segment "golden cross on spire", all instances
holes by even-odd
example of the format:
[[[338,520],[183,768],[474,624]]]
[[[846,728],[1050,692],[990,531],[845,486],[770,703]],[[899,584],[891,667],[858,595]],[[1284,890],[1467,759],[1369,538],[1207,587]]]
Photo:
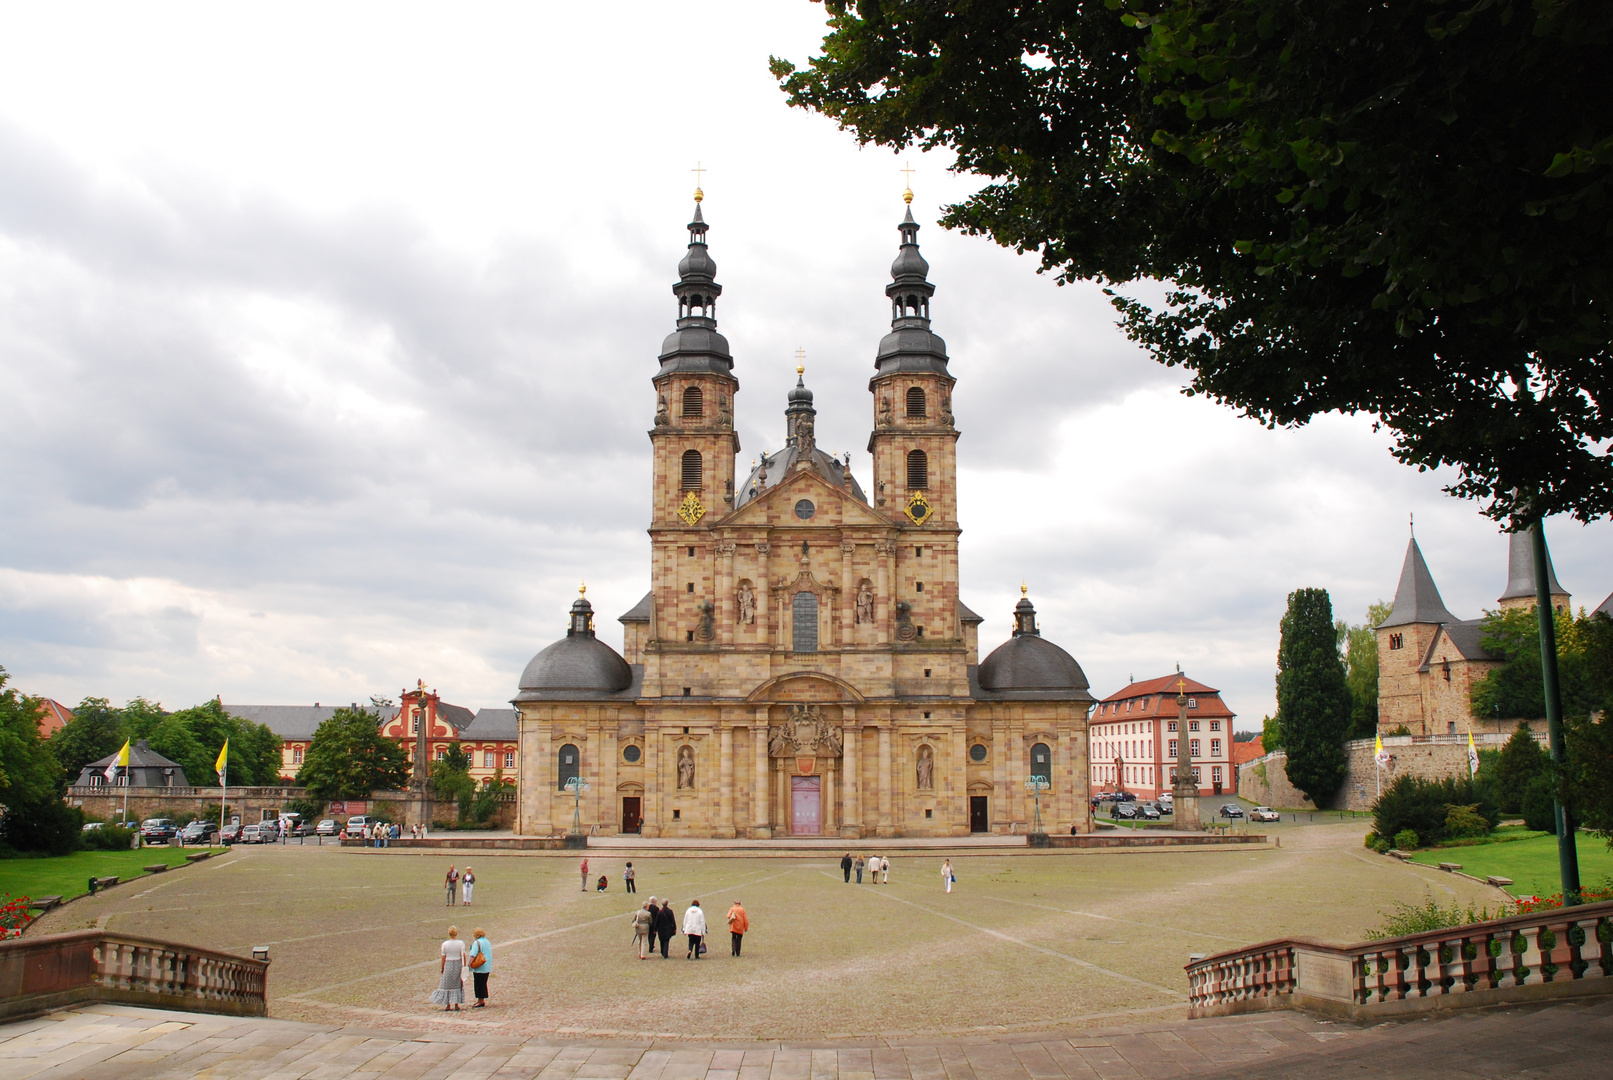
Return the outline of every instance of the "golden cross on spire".
[[[1022,579],[1021,589],[1022,597],[1028,593],[1028,587],[1026,581]]]
[[[911,188],[911,176],[914,171],[908,163],[900,171],[904,173],[906,177],[906,186],[903,194],[904,200],[908,205],[913,201],[914,194]]]
[[[691,170],[697,174],[697,185],[694,194],[694,199],[697,203],[703,201],[703,192],[701,188],[702,175],[705,170],[697,159],[697,166]]]
[[[1178,685],[1179,694],[1185,696],[1185,676],[1180,676],[1179,674]]]
[[[581,581],[579,587],[579,595],[586,595],[586,585],[585,581]]]
[[[804,366],[805,352],[804,347],[798,347],[795,356],[797,360],[797,371],[798,375],[804,374]]]

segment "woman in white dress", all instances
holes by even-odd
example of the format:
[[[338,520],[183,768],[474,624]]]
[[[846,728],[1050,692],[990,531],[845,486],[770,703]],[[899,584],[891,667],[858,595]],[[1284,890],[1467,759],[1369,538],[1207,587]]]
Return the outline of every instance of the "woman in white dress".
[[[475,881],[475,877],[470,867],[467,866],[461,877],[462,902],[464,906],[471,906],[472,898]]]
[[[951,893],[954,879],[950,859],[945,859],[941,871],[945,893]]]
[[[430,996],[431,1003],[444,1005],[444,1011],[459,1011],[464,1001],[463,970],[467,951],[465,943],[459,939],[457,927],[451,926],[448,931],[448,939],[443,942],[441,948],[441,975],[438,988]]]

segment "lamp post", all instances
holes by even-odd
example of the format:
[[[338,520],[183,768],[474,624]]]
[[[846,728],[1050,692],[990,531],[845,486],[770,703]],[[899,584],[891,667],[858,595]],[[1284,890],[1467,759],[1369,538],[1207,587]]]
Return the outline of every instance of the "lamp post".
[[[1562,722],[1562,710],[1554,619],[1555,613],[1551,603],[1549,557],[1543,531],[1543,519],[1536,519],[1530,530],[1536,589],[1538,629],[1542,662],[1543,694],[1548,730],[1548,745],[1554,770],[1562,770],[1566,754]],[[1570,906],[1581,903],[1581,887],[1573,821],[1568,807],[1563,805],[1560,794],[1554,794],[1554,821],[1558,844],[1559,866],[1564,904]]]
[[[565,789],[574,796],[574,814],[572,830],[573,835],[581,835],[580,818],[580,797],[583,792],[590,789],[589,783],[581,776],[569,778],[566,782]]]
[[[1039,803],[1041,792],[1050,788],[1051,784],[1048,778],[1039,774],[1031,774],[1025,782],[1025,789],[1033,795],[1034,813],[1032,831],[1032,835],[1041,834],[1043,830],[1040,816]]]

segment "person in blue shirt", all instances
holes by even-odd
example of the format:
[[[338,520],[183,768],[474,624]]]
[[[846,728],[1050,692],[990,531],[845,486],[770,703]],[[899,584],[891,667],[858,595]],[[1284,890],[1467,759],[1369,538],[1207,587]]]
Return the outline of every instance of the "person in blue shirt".
[[[492,969],[492,949],[483,929],[477,927],[473,932],[473,941],[470,948],[467,961],[470,965],[473,979],[475,1003],[472,1008],[485,1008],[488,995],[488,979]]]

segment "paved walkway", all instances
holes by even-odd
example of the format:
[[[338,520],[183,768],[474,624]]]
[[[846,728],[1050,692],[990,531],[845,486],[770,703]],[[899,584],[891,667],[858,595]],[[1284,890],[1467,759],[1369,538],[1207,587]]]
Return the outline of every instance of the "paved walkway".
[[[1402,1077],[1467,1079],[1506,1076],[1569,1078],[1608,1076],[1607,1050],[1613,1046],[1613,999],[1538,1007],[1488,1010],[1368,1027],[1331,1023],[1288,1011],[1201,1021],[1174,1020],[1109,1032],[1020,1034],[947,1041],[880,1041],[846,1045],[637,1043],[590,1044],[484,1037],[472,1031],[426,1035],[275,1020],[247,1020],[119,1006],[92,1006],[0,1027],[0,1075],[9,1080],[73,1080],[90,1077],[123,1080],[474,1080],[491,1077],[557,1080],[1123,1080],[1180,1077]]]

